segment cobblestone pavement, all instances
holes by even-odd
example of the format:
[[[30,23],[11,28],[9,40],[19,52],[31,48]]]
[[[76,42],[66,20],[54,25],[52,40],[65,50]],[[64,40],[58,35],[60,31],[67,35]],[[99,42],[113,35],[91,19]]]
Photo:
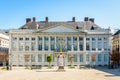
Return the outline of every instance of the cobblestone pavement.
[[[115,71],[114,72],[119,74],[115,75],[117,74],[111,74],[104,71],[102,71],[95,69],[67,69],[66,67],[65,72],[59,72],[55,71],[58,69],[56,68],[49,69],[45,68],[44,68],[37,70],[27,70],[23,68],[14,68],[13,70],[9,71],[0,70],[0,80],[120,80],[120,71],[116,70],[111,71],[111,72]]]

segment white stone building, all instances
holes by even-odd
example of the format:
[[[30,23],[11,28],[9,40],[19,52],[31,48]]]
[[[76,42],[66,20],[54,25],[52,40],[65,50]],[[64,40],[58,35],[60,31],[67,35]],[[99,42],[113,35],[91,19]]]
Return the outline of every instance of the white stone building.
[[[48,65],[46,57],[48,56],[46,55],[51,55],[53,56],[53,60],[52,65],[57,65],[58,59],[55,55],[55,53],[67,53],[67,54],[64,59],[65,66],[66,65],[70,65],[70,59],[69,61],[70,55],[73,55],[74,57],[74,65],[92,65],[93,63],[96,65],[107,65],[109,60],[109,45],[110,39],[108,38],[112,35],[109,33],[109,29],[104,29],[100,27],[94,23],[94,19],[92,18],[85,17],[84,21],[82,22],[76,21],[74,16],[72,20],[73,21],[59,22],[52,22],[48,21],[48,17],[47,16],[45,21],[43,21],[37,22],[35,18],[32,19],[28,18],[26,20],[26,24],[21,27],[18,29],[12,29],[9,31],[10,43],[10,48],[11,60],[12,65],[20,66],[29,65],[41,65],[43,66]]]

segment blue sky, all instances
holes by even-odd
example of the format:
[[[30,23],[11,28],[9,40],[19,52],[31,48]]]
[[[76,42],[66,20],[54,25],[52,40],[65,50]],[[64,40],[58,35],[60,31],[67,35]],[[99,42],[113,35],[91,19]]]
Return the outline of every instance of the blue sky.
[[[115,29],[119,29],[120,23],[120,0],[0,0],[0,27],[1,29],[5,29],[18,28],[25,24],[26,17],[27,18],[29,18],[36,17],[37,21],[41,21],[45,20],[45,17],[48,16],[50,21],[69,21],[73,18],[71,17],[76,17],[76,21],[83,21],[84,19],[84,17],[88,17],[95,18],[95,23],[104,28],[108,28],[110,25],[110,27]]]

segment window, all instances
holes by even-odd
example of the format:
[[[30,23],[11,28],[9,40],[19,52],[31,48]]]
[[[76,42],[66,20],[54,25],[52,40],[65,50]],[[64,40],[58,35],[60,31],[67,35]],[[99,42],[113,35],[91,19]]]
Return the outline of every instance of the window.
[[[90,60],[89,61],[90,57],[89,54],[86,54],[86,61],[89,62]]]
[[[38,50],[42,50],[42,37],[39,37],[38,46]]]
[[[83,62],[83,54],[80,54],[79,56],[80,58],[80,62]]]
[[[95,38],[92,38],[92,41],[95,41]]]
[[[49,46],[48,41],[48,37],[45,37],[44,40],[44,50],[48,50],[48,44]]]
[[[107,42],[104,42],[103,45],[104,50],[106,51],[107,49]]]
[[[90,42],[86,42],[86,50],[90,50]]]
[[[104,60],[106,63],[109,59],[107,58],[109,57],[108,54],[104,54]]]
[[[25,51],[29,51],[29,47],[30,43],[28,42],[26,42],[25,45]]]
[[[94,30],[94,27],[92,25],[91,30]]]
[[[77,62],[77,54],[72,55],[74,56],[74,62]]]
[[[16,47],[17,42],[12,42],[12,50],[15,51],[17,50],[17,45]]]
[[[92,42],[92,50],[96,50],[96,42]]]
[[[23,42],[19,42],[19,51],[23,51],[23,49],[24,43]]]
[[[42,54],[38,54],[38,62],[42,62]]]
[[[35,42],[31,42],[31,50],[34,51],[35,49]]]
[[[32,40],[35,40],[35,38],[32,38]]]
[[[29,38],[25,38],[25,40],[29,40]]]
[[[77,37],[73,37],[73,47],[74,51],[77,51]]]
[[[79,48],[82,52],[83,50],[83,38],[81,37],[79,37]]]
[[[99,38],[98,37],[98,41],[101,41],[103,39]]]
[[[100,54],[98,54],[98,62],[101,62],[102,60],[102,55]]]
[[[91,38],[86,38],[87,41],[91,40],[89,39]]]
[[[53,51],[55,47],[55,38],[53,37],[49,38],[51,39],[50,42],[51,50]]]
[[[13,37],[13,40],[17,40],[17,37]]]
[[[69,37],[67,37],[67,50],[70,51],[71,49],[71,38]]]
[[[98,50],[102,50],[102,42],[98,41]]]
[[[23,38],[19,38],[19,40],[23,40]]]
[[[35,62],[35,55],[31,55],[31,62]]]

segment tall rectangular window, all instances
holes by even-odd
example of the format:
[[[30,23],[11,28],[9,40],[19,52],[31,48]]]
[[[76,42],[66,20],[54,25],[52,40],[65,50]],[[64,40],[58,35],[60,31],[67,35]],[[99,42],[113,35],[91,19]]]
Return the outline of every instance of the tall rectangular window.
[[[44,40],[44,50],[48,50],[48,49],[49,43],[48,45],[49,41],[48,43],[48,37],[45,37]]]
[[[69,37],[67,37],[67,50],[70,51],[71,51],[71,38]]]
[[[106,63],[109,59],[109,58],[108,54],[104,54],[104,60]]]
[[[35,49],[35,42],[31,42],[31,50],[34,51]]]
[[[83,54],[80,54],[79,57],[80,62],[83,62]]]
[[[107,44],[106,40],[103,44],[103,47],[106,52],[107,49]]]
[[[98,50],[102,50],[102,42],[100,41],[98,41]]]
[[[29,42],[25,42],[25,51],[29,51],[30,45],[30,43]]]
[[[90,42],[86,42],[86,50],[90,50]]]
[[[42,50],[42,37],[37,38],[39,39],[38,42],[38,50]]]
[[[98,62],[101,62],[102,60],[102,55],[100,54],[98,54]]]
[[[74,62],[77,62],[77,54],[74,54]]]
[[[83,50],[83,38],[79,37],[79,48],[82,52]]]
[[[96,41],[92,42],[92,50],[96,50],[96,42],[94,42]]]
[[[35,55],[31,55],[31,62],[35,62]]]
[[[42,54],[38,54],[38,62],[42,62]]]
[[[73,37],[73,47],[74,51],[77,51],[77,37]]]
[[[90,55],[88,54],[86,54],[86,61],[89,62],[90,60]]]
[[[19,42],[19,51],[23,51],[24,43],[23,42]]]
[[[53,51],[55,50],[55,38],[53,37],[50,38],[50,44],[52,52]]]

